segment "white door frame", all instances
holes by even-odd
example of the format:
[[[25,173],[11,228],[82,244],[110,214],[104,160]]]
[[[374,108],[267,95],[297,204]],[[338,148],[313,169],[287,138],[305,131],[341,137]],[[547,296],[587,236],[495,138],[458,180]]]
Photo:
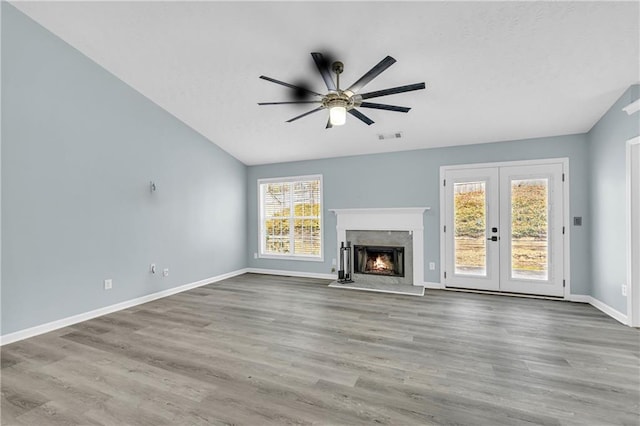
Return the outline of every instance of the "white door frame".
[[[570,182],[569,159],[565,157],[563,158],[556,158],[529,160],[499,162],[483,163],[476,163],[456,165],[440,166],[440,179],[439,183],[440,187],[440,278],[443,289],[445,281],[444,274],[446,269],[445,260],[446,243],[444,228],[446,221],[445,203],[446,203],[444,186],[445,172],[451,170],[456,170],[470,168],[513,166],[537,165],[546,164],[562,164],[563,168],[564,181],[563,190],[563,224],[565,231],[563,242],[563,265],[565,285],[563,296],[564,299],[569,299],[571,292],[570,249],[570,200]]]
[[[640,160],[633,161],[633,154],[640,156],[640,135],[627,141],[626,146],[626,207],[627,237],[626,245],[627,269],[627,322],[629,326],[636,327],[640,327]]]

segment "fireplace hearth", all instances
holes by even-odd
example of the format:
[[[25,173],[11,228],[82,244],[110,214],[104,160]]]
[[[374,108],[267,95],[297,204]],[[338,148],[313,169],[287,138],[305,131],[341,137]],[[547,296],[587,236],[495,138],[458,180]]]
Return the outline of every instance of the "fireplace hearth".
[[[365,274],[378,275],[392,277],[404,277],[404,247],[381,246],[363,245],[355,245],[353,254],[354,264],[354,273],[359,274]]]

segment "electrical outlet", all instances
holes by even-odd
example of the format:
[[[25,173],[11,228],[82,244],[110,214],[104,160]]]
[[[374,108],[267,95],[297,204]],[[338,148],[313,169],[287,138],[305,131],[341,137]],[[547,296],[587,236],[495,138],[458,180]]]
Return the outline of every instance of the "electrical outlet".
[[[104,290],[108,290],[112,289],[112,279],[105,279],[104,282]]]
[[[435,262],[429,262],[429,270],[435,270]]]
[[[335,258],[333,258],[332,261],[332,265],[335,266],[336,266],[337,262]]]
[[[150,273],[155,274],[156,270],[156,265],[152,263],[153,264],[151,264],[149,269]]]
[[[163,276],[165,277],[169,276],[169,270],[170,269],[166,268],[164,269],[163,270]]]
[[[622,286],[622,294],[623,296],[627,296],[627,286],[628,285],[624,284]]]

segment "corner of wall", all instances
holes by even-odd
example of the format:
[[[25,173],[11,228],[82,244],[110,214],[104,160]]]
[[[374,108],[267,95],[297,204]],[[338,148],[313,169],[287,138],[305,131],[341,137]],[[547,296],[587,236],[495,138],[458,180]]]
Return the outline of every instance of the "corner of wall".
[[[591,220],[590,239],[590,263],[591,289],[590,296],[623,315],[628,311],[626,297],[622,295],[621,287],[626,281],[626,221],[625,216],[626,194],[626,141],[638,135],[640,125],[637,116],[629,115],[622,109],[640,96],[640,84],[635,84],[630,86],[587,133],[587,155],[589,167],[588,180],[589,215]]]

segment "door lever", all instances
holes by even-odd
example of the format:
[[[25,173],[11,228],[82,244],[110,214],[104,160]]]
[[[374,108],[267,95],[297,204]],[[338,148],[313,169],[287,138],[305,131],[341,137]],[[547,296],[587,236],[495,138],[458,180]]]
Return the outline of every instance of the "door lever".
[[[495,236],[493,236],[488,238],[487,239],[487,240],[494,241],[498,241],[499,237]]]

